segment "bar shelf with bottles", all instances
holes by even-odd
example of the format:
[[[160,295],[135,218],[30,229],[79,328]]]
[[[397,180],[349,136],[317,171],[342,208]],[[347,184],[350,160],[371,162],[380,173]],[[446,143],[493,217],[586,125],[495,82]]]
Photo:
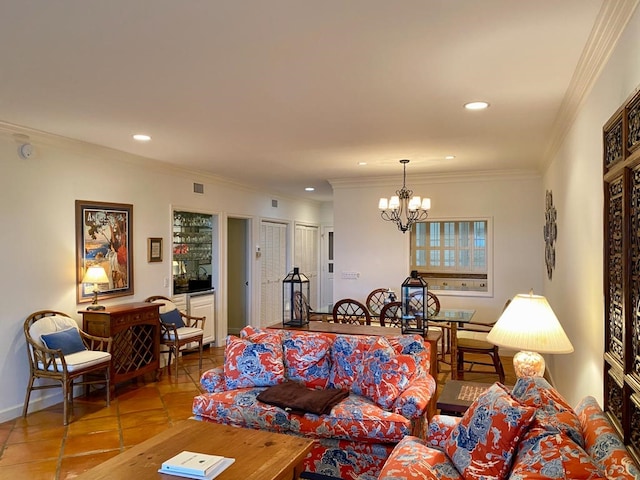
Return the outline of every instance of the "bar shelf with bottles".
[[[174,211],[173,220],[173,273],[174,293],[186,293],[211,289],[212,257],[212,244],[213,226],[212,215],[192,212]]]

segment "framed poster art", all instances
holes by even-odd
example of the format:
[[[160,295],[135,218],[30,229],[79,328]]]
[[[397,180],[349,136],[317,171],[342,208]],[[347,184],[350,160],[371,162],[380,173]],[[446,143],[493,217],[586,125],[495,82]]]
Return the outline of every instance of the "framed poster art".
[[[162,262],[163,258],[162,256],[163,244],[163,238],[149,237],[147,243],[148,262]]]
[[[77,279],[76,286],[78,303],[90,302],[93,297],[94,285],[81,283],[84,275],[88,267],[96,265],[103,267],[109,279],[108,283],[98,285],[99,294],[101,299],[105,299],[129,295],[133,295],[133,245],[132,236],[133,214],[133,206],[129,204],[110,203],[76,200],[76,261]]]

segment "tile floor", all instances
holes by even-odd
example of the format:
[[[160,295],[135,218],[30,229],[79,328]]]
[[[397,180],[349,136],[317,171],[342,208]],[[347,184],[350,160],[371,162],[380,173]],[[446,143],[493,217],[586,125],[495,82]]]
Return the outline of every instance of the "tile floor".
[[[199,392],[198,384],[199,376],[197,355],[189,354],[183,357],[177,383],[174,375],[168,375],[166,371],[158,382],[140,380],[118,385],[110,406],[106,407],[103,393],[97,392],[88,397],[82,397],[74,399],[74,420],[66,427],[62,425],[62,403],[58,405],[0,424],[0,478],[40,480],[70,480],[90,468],[159,433],[191,415],[192,398]],[[208,369],[222,363],[223,348],[211,348],[204,351],[203,368]],[[490,368],[477,366],[476,371],[465,375],[466,380],[492,383],[498,378],[490,373]],[[504,357],[503,361],[507,376],[505,384],[514,384],[515,378],[510,357]],[[440,390],[449,376],[449,366],[442,363],[437,385]]]

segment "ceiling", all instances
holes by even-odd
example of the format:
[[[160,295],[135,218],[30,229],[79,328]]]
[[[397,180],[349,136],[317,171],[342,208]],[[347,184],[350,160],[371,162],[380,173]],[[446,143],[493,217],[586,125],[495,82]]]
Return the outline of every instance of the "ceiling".
[[[197,171],[202,171],[288,195],[323,200],[332,198],[329,180],[401,175],[400,158],[409,158],[408,175],[498,170],[541,170],[550,151],[568,127],[587,83],[594,77],[603,58],[586,59],[593,67],[585,73],[583,50],[600,41],[593,24],[610,23],[614,33],[625,25],[607,5],[615,2],[596,0],[397,0],[207,0],[9,0],[2,3],[0,23],[0,122],[109,147]],[[466,111],[463,103],[484,99],[491,104],[486,111]],[[133,133],[148,133],[153,140],[142,144],[132,139]],[[317,188],[312,194],[303,191],[308,185]]]

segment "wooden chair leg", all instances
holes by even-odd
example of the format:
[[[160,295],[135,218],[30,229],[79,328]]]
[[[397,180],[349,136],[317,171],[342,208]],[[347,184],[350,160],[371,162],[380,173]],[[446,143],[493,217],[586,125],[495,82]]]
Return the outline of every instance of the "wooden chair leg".
[[[505,379],[505,375],[501,360],[500,361],[499,355],[497,351],[494,351],[492,355],[491,355],[494,365],[497,374],[498,374],[500,382],[504,383]]]
[[[106,405],[109,406],[110,404],[111,385],[110,384],[110,369],[108,366],[105,370],[106,393]]]
[[[70,389],[69,380],[64,379],[62,383],[63,393],[63,423],[66,427],[69,423],[70,410],[69,401],[69,391]]]
[[[457,375],[459,380],[464,380],[464,355],[463,351],[459,350],[457,352]]]
[[[203,340],[201,337],[199,344],[199,375],[201,371],[202,373],[202,367],[203,349]]]
[[[178,376],[180,352],[180,348],[177,346],[176,345],[175,358],[175,378],[176,384],[178,381]]]
[[[35,379],[33,376],[31,376],[27,387],[23,409],[22,416],[26,418],[28,410],[28,405],[30,400],[30,396],[33,386]]]

